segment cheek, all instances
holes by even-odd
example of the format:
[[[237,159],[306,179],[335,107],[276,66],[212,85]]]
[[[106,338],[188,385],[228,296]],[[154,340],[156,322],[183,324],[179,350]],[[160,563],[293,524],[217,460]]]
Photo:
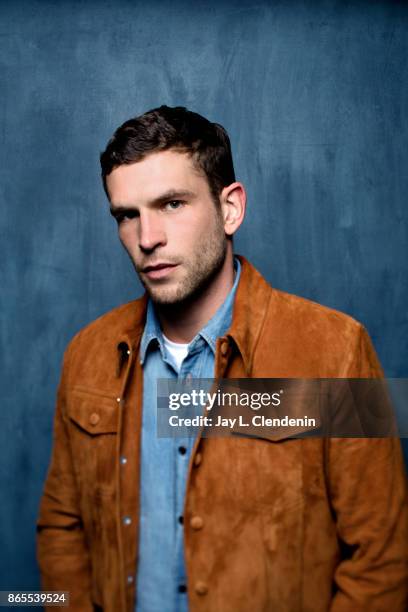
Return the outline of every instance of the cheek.
[[[133,227],[132,231],[131,223],[127,223],[120,226],[118,232],[119,238],[124,247],[128,250],[135,246],[136,242],[136,235]]]
[[[192,240],[192,236],[196,233],[195,225],[188,218],[181,218],[175,219],[171,219],[165,226],[163,232],[167,238],[168,241],[174,245],[177,245],[181,247],[188,245]]]
[[[207,210],[203,211],[197,211],[192,214],[191,215],[179,220],[172,228],[172,233],[174,237],[179,243],[182,246],[192,245],[197,244],[197,241],[204,243],[207,237],[215,232],[219,225],[219,219],[214,215],[209,215]]]

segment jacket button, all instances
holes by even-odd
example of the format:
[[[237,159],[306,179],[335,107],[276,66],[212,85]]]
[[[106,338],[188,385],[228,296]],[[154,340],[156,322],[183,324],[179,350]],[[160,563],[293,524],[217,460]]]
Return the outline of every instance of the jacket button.
[[[221,354],[225,357],[228,351],[228,340],[227,342],[226,340],[221,343],[220,351],[221,349]]]
[[[207,594],[208,590],[207,584],[201,581],[197,581],[195,585],[195,592],[199,595],[203,595]]]
[[[127,516],[124,516],[122,519],[123,524],[127,526],[131,524],[132,522],[132,521],[131,517]]]
[[[89,421],[91,425],[97,425],[100,420],[100,416],[96,413],[92,413],[89,418]]]
[[[193,516],[190,521],[190,525],[193,529],[198,530],[202,529],[202,528],[204,524],[202,517],[198,516]]]
[[[194,458],[194,466],[196,467],[200,466],[200,465],[202,461],[202,457],[201,453],[197,452]]]

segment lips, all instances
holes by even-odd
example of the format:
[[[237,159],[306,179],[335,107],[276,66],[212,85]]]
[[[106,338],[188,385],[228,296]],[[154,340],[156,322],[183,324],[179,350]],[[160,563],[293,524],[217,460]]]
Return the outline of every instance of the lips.
[[[153,279],[157,279],[166,277],[178,264],[164,262],[145,267],[142,271],[148,278]]]

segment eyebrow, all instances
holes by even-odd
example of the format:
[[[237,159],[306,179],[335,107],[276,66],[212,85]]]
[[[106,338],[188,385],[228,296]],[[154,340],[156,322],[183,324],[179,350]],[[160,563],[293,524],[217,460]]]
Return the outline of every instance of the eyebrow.
[[[183,198],[191,198],[197,195],[193,192],[188,190],[181,190],[171,189],[166,192],[155,198],[148,203],[148,207],[154,207],[158,205],[162,204],[168,201]],[[136,209],[138,206],[128,206],[119,204],[116,206],[112,206],[112,203],[110,207],[110,212],[112,216],[116,216],[122,213],[125,213]]]

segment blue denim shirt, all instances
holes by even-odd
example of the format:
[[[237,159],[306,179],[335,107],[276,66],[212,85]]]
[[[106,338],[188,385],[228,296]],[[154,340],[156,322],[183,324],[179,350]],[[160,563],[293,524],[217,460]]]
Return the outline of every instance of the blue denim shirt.
[[[216,340],[226,332],[231,325],[233,304],[240,273],[240,262],[234,259],[236,274],[233,287],[224,302],[213,317],[189,344],[188,351],[179,371],[165,347],[161,330],[152,302],[148,302],[146,325],[141,341],[140,358],[143,369],[143,406],[141,452],[140,528],[137,582],[137,612],[188,612],[183,538],[183,511],[189,458],[194,444],[194,438],[157,438],[157,401],[156,382],[158,378],[175,378],[184,379],[189,373],[194,378],[213,378]]]

